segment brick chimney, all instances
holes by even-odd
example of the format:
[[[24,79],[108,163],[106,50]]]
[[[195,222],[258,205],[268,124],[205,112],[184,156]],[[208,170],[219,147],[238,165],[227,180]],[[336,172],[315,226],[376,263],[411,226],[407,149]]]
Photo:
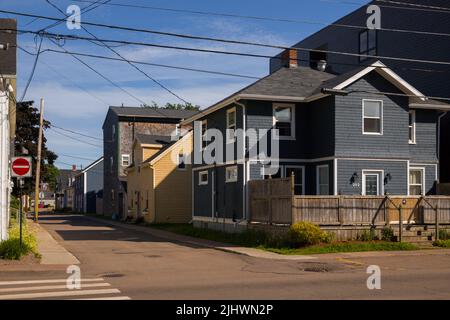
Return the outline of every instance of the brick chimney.
[[[282,65],[285,67],[292,68],[297,68],[298,66],[298,51],[294,49],[288,49],[284,51],[281,56],[282,61]]]

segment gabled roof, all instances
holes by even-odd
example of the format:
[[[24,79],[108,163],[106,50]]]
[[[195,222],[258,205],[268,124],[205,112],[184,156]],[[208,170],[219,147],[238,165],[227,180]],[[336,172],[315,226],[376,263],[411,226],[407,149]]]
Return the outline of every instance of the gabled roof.
[[[264,78],[261,79],[195,115],[181,122],[183,125],[199,119],[226,106],[243,99],[294,102],[307,102],[322,98],[331,95],[323,90],[326,89],[340,91],[344,89],[365,76],[371,72],[376,72],[407,95],[419,102],[430,101],[427,97],[380,61],[377,61],[370,65],[357,68],[350,72],[338,76],[336,75],[304,67],[290,68],[282,68]],[[420,103],[418,103],[416,108],[420,108]]]
[[[111,106],[110,108],[113,112],[119,116],[130,117],[140,117],[159,118],[184,119],[195,115],[199,111],[186,110],[166,109],[162,108],[158,109],[154,108],[138,107],[125,107],[127,106],[121,107]]]
[[[144,161],[143,164],[147,164],[152,165],[155,163],[162,157],[172,150],[181,143],[193,134],[193,131],[191,130],[180,139],[177,141],[173,141],[162,148],[156,153],[149,158]]]
[[[78,175],[82,174],[88,171],[98,164],[104,160],[104,159],[103,155],[102,157],[92,163],[82,170],[81,171]]]

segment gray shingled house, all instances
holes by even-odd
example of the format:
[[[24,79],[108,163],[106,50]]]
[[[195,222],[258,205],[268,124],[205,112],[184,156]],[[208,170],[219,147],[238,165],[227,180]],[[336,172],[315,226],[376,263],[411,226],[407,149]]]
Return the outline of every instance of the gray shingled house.
[[[103,125],[104,143],[104,181],[103,204],[103,211],[104,215],[111,216],[121,219],[127,218],[127,179],[125,170],[131,163],[133,158],[132,151],[132,146],[137,134],[169,136],[177,127],[181,120],[188,118],[197,113],[197,111],[148,108],[140,107],[110,107]]]
[[[450,38],[447,34],[450,29],[450,0],[403,0],[399,1],[367,1],[367,5],[363,5],[352,12],[292,46],[296,48],[302,48],[298,52],[298,59],[302,65],[315,68],[319,60],[327,61],[326,71],[331,73],[344,74],[359,66],[369,65],[376,60],[380,60],[387,65],[409,83],[429,97],[441,97],[450,100]],[[441,119],[440,132],[440,161],[449,165],[441,166],[440,175],[440,182],[450,183],[450,113]],[[368,8],[372,4],[379,5],[381,12],[381,30],[367,30]],[[271,60],[270,70],[274,72],[282,67],[281,54]],[[448,103],[449,100],[441,100]],[[375,58],[370,56],[380,56]]]
[[[366,67],[360,67],[340,76],[310,68],[296,65],[295,54],[291,54],[284,67],[183,122],[186,125],[198,120],[203,125],[194,127],[194,139],[202,139],[207,129],[219,129],[225,137],[225,129],[278,129],[280,138],[279,151],[279,171],[270,177],[295,176],[295,194],[300,195],[423,195],[434,194],[439,166],[437,155],[437,127],[439,115],[450,109],[450,105],[427,98],[418,90],[381,62],[376,62]],[[254,148],[255,140],[241,138],[244,142],[245,158],[238,158],[239,151],[235,150],[234,160],[220,163],[205,163],[203,156],[210,142],[200,148],[201,162],[193,166],[193,211],[194,221],[238,221],[247,218],[248,206],[247,191],[248,181],[269,178],[265,173],[265,165],[258,159],[249,157],[249,148]],[[224,137],[224,149],[236,144],[236,140],[228,141]]]

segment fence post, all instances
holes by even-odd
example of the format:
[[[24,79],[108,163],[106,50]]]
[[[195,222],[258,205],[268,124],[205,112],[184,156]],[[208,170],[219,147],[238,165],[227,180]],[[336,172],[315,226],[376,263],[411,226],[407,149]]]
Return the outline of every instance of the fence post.
[[[439,239],[439,201],[438,199],[438,204],[436,205],[435,212],[435,225],[436,233],[435,240],[438,241]]]
[[[403,226],[403,217],[402,210],[402,206],[400,203],[399,210],[399,241],[401,244],[402,240]]]
[[[384,203],[384,220],[387,227],[391,226],[390,225],[390,220],[389,222],[390,218],[387,210],[388,197],[386,196],[385,196]]]
[[[268,194],[269,198],[268,203],[269,217],[269,225],[272,225],[272,178],[273,177],[269,176],[268,185]]]
[[[342,220],[341,205],[342,197],[340,196],[339,195],[337,199],[338,203],[338,222],[340,223],[341,227],[344,223],[343,218]]]

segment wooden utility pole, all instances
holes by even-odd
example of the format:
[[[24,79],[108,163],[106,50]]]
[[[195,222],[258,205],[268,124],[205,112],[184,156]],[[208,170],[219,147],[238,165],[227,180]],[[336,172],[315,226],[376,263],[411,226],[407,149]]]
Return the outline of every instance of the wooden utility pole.
[[[40,186],[40,179],[41,159],[42,139],[43,133],[44,111],[44,100],[45,99],[41,98],[40,105],[40,121],[39,134],[38,141],[37,160],[36,169],[35,192],[35,200],[34,204],[35,218],[35,222],[38,223],[39,206],[39,202],[40,196],[39,198]]]

